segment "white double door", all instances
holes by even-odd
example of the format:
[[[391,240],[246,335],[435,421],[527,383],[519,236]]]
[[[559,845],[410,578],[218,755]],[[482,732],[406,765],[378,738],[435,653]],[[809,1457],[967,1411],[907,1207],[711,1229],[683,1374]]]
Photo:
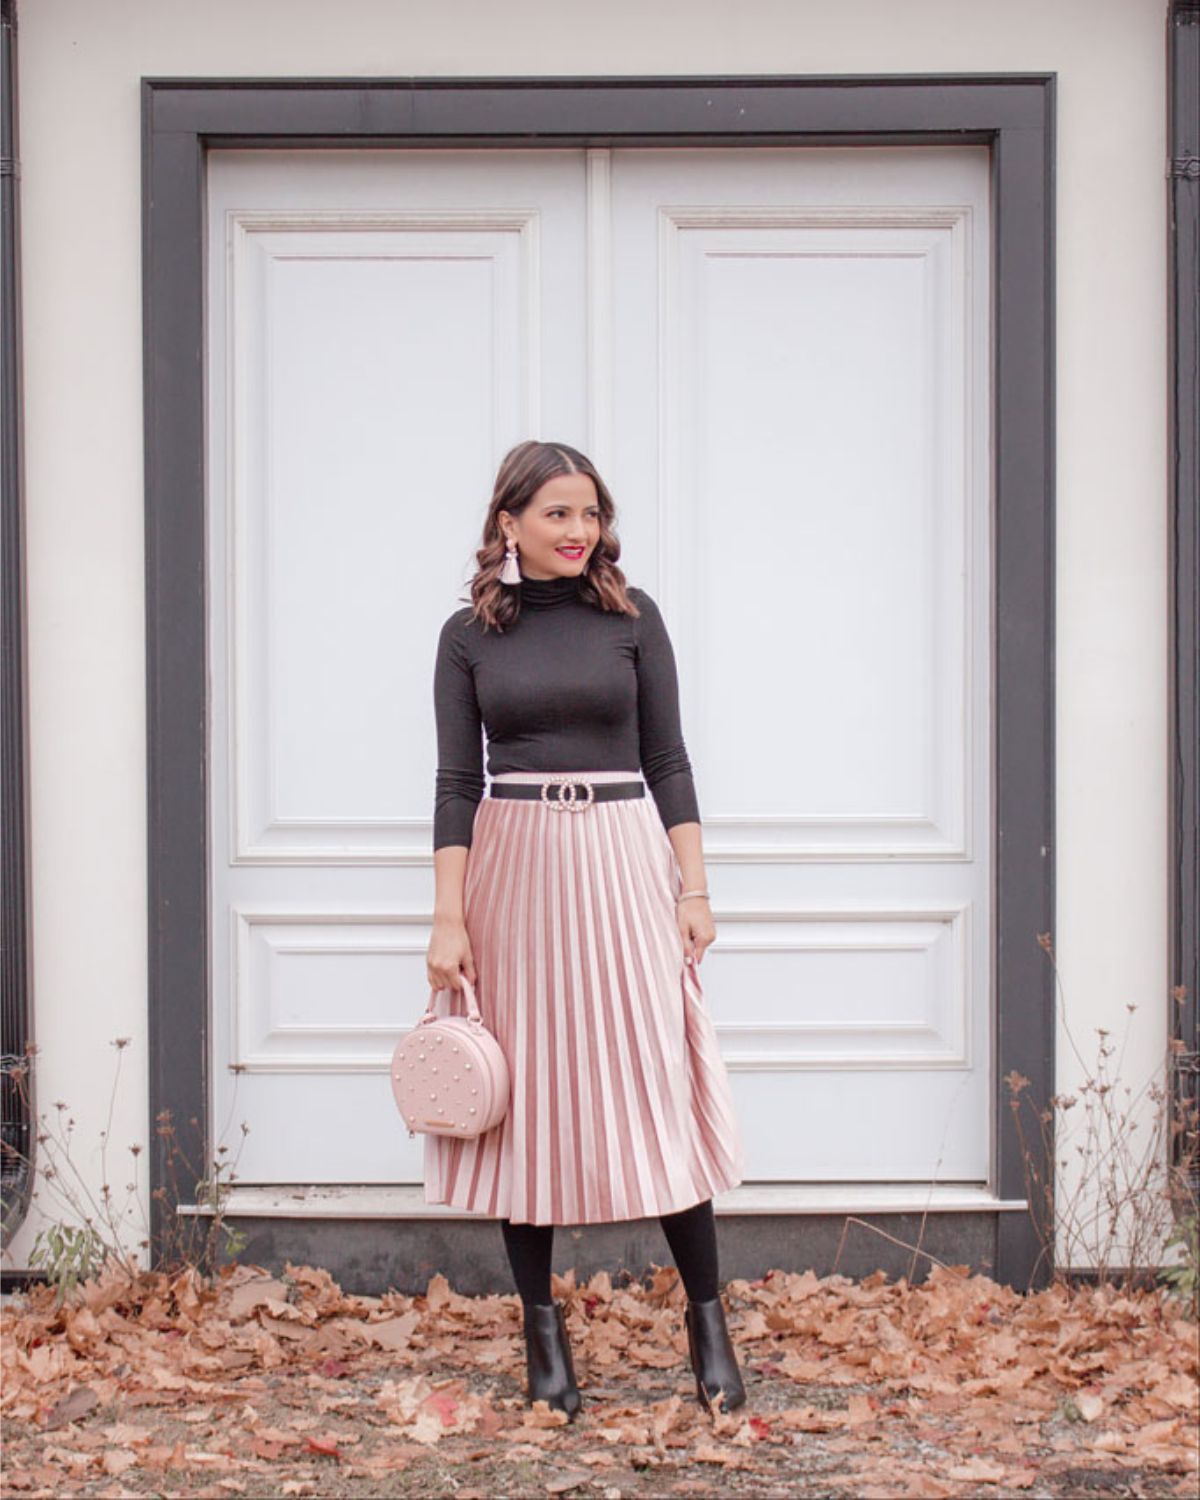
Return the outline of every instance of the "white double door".
[[[695,768],[718,935],[700,970],[735,1086],[751,1181],[986,1183],[991,1153],[988,163],[974,148],[219,151],[210,155],[208,250],[212,1116],[218,1140],[239,1146],[242,1183],[400,1183],[420,1180],[420,1145],[399,1128],[386,1068],[397,1037],[422,1009],[433,894],[431,826],[435,748],[431,683],[437,627],[461,601],[499,457],[527,436],[570,441],[591,454],[615,495],[626,576],[660,601],[678,653],[685,738]]]

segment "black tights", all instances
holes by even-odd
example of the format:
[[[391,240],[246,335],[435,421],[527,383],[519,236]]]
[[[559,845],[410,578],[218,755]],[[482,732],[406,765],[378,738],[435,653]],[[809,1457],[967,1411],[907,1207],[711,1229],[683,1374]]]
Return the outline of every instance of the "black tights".
[[[698,1302],[710,1301],[718,1296],[718,1259],[714,1217],[711,1200],[704,1201],[679,1213],[661,1216],[660,1221],[689,1299]],[[501,1220],[501,1229],[517,1289],[523,1302],[544,1305],[552,1301],[550,1277],[554,1230],[554,1225],[514,1224],[508,1220]]]

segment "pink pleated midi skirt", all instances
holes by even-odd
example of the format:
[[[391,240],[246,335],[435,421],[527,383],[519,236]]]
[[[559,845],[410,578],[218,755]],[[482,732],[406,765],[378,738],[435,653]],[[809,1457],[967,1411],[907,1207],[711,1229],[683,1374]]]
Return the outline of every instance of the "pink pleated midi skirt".
[[[695,964],[687,960],[675,913],[682,874],[649,788],[644,797],[595,802],[581,812],[556,811],[539,801],[485,796],[477,808],[465,876],[464,917],[475,961],[479,1009],[510,1063],[512,1097],[505,1120],[474,1140],[425,1136],[425,1200],[520,1223],[575,1224],[629,1220],[681,1211],[741,1182],[743,1150],[726,1071]],[[641,780],[636,772],[563,772],[564,779],[588,774],[594,781]],[[463,1013],[461,991],[440,994],[440,1011]],[[548,773],[507,773],[493,779],[540,782]]]

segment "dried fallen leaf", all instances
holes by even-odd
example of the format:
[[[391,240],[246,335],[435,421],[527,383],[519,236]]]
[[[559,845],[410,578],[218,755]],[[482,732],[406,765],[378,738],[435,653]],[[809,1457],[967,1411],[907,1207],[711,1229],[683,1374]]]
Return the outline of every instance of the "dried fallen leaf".
[[[946,1471],[948,1477],[959,1481],[1000,1483],[1006,1479],[1007,1470],[1004,1466],[979,1457],[973,1457],[968,1462],[952,1465]]]
[[[746,1467],[745,1457],[730,1448],[719,1448],[713,1445],[701,1443],[693,1451],[692,1456],[696,1462],[706,1463],[730,1467]]]
[[[1075,1396],[1075,1404],[1081,1416],[1088,1422],[1093,1422],[1105,1411],[1105,1403],[1100,1396],[1092,1393],[1080,1392]]]
[[[569,1420],[568,1413],[558,1408],[551,1408],[546,1400],[538,1399],[525,1412],[522,1421],[523,1426],[529,1428],[554,1428],[566,1425]]]
[[[307,1451],[332,1458],[341,1459],[342,1455],[335,1439],[310,1436],[306,1440]]]
[[[262,1277],[245,1282],[233,1289],[228,1296],[227,1310],[229,1318],[235,1321],[245,1317],[257,1307],[267,1301],[286,1302],[288,1289],[283,1282],[272,1278]]]
[[[545,1485],[546,1492],[551,1495],[561,1495],[592,1481],[592,1477],[586,1470],[580,1471],[564,1471],[547,1481]]]
[[[52,1431],[77,1420],[86,1414],[99,1404],[99,1398],[95,1390],[87,1386],[81,1386],[74,1389],[53,1407],[44,1425],[44,1430]]]
[[[398,1317],[391,1317],[372,1322],[367,1322],[363,1326],[367,1339],[378,1348],[392,1352],[401,1352],[409,1347],[413,1334],[420,1322],[420,1315],[413,1310]]]
[[[128,1468],[137,1464],[138,1460],[136,1455],[124,1449],[107,1449],[101,1458],[101,1466],[108,1475],[118,1476]]]

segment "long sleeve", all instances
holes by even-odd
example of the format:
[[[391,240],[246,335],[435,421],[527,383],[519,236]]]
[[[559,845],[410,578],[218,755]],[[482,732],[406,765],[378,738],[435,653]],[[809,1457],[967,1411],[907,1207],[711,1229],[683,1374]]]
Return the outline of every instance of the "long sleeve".
[[[466,655],[463,633],[464,617],[470,611],[459,611],[444,623],[439,639],[434,674],[434,697],[437,743],[437,760],[433,830],[433,849],[455,844],[470,847],[476,810],[484,792],[482,722],[471,666]]]
[[[638,708],[641,769],[657,805],[664,827],[669,830],[674,824],[701,821],[692,770],[682,734],[676,664],[670,638],[655,600],[640,588],[634,597],[642,614],[634,621],[637,649]]]

